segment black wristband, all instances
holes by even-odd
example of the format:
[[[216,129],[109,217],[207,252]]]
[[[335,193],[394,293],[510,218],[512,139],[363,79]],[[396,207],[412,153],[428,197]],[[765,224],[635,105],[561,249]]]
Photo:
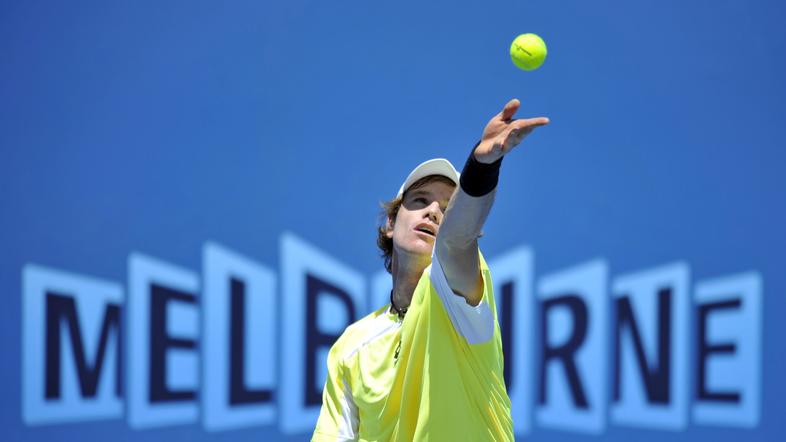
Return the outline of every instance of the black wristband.
[[[476,160],[474,156],[474,151],[480,143],[479,141],[473,148],[460,175],[460,188],[467,194],[474,197],[478,197],[486,195],[496,188],[498,182],[499,172],[502,160],[501,158],[494,162],[489,164],[481,163]]]

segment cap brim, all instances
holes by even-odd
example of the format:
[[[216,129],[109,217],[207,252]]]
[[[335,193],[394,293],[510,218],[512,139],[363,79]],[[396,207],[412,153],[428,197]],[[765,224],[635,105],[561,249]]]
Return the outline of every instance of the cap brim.
[[[406,190],[413,184],[426,176],[435,175],[443,176],[453,181],[458,187],[460,175],[451,163],[447,159],[439,158],[435,158],[424,162],[417,166],[408,176],[398,191],[397,198],[401,198]]]

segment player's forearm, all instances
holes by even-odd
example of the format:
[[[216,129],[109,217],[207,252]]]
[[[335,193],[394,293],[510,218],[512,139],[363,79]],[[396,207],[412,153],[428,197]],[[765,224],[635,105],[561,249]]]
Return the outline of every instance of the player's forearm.
[[[477,241],[494,201],[496,190],[500,161],[489,164],[479,163],[474,159],[474,149],[463,170],[459,185],[450,200],[440,227],[436,243],[436,253],[451,289],[465,298],[470,305],[476,305],[480,302],[482,294],[482,280],[479,270],[479,257]]]
[[[482,163],[477,160],[475,153],[481,143],[478,143],[472,150],[463,168],[459,185],[448,206],[440,231],[440,235],[445,234],[443,240],[453,248],[464,249],[474,249],[477,245],[477,240],[493,204],[502,158],[489,163]]]
[[[455,192],[451,199],[440,227],[438,245],[441,241],[447,247],[454,250],[473,250],[477,248],[477,239],[480,235],[483,226],[489,214],[495,198],[496,188],[483,196],[470,196],[460,186]]]

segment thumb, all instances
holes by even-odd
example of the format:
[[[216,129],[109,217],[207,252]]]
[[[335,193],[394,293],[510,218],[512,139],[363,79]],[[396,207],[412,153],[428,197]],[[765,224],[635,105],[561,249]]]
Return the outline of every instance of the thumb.
[[[499,114],[501,119],[504,121],[510,120],[519,108],[520,106],[520,101],[515,98],[509,101],[504,107],[501,113]]]

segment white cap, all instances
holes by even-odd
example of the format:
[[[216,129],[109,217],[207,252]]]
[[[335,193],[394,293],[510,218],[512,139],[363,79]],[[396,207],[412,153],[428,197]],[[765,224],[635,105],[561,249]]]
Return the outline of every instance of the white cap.
[[[413,184],[422,178],[432,175],[438,175],[443,176],[451,180],[458,186],[460,174],[447,159],[439,158],[428,160],[420,164],[408,175],[398,192],[397,198],[401,198],[406,190]]]

